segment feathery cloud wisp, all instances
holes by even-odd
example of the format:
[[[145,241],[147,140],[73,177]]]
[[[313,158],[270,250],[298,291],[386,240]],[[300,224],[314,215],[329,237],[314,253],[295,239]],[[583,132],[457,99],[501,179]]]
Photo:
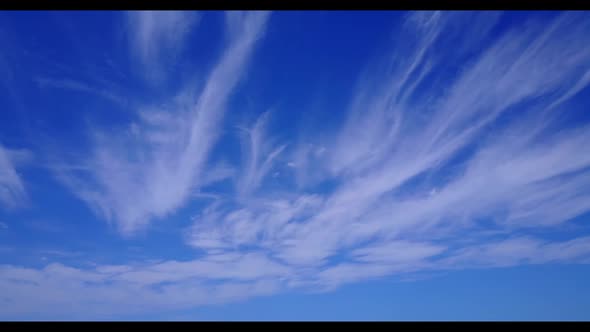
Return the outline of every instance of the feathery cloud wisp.
[[[534,20],[511,27],[498,37],[491,34],[502,15],[495,13],[418,12],[408,14],[399,34],[402,45],[395,45],[392,59],[367,71],[358,84],[340,129],[297,143],[275,141],[266,112],[250,128],[242,131],[242,163],[238,165],[211,164],[207,161],[218,137],[226,104],[268,19],[268,13],[232,13],[226,15],[227,47],[199,94],[181,93],[169,109],[141,109],[138,121],[119,137],[98,136],[83,175],[65,174],[63,178],[78,195],[129,234],[147,225],[151,219],[168,215],[188,202],[195,190],[228,177],[235,182],[235,192],[213,190],[213,203],[197,213],[183,235],[186,244],[195,249],[196,260],[169,260],[139,264],[99,265],[89,268],[50,264],[43,268],[0,267],[0,293],[13,301],[12,312],[78,310],[100,314],[185,308],[202,304],[217,303],[294,289],[323,290],[358,281],[411,272],[551,263],[590,263],[590,243],[586,234],[570,233],[562,239],[546,238],[541,230],[561,230],[579,216],[590,211],[590,157],[583,153],[590,138],[588,123],[563,124],[558,116],[577,110],[574,101],[590,82],[590,50],[589,21],[584,13],[560,13],[548,24]],[[295,181],[269,181],[272,167],[291,173]],[[281,166],[281,156],[294,156],[288,167]]]
[[[242,28],[236,30],[220,59],[210,73],[208,79],[199,96],[191,99],[192,93],[185,94],[169,109],[149,109],[140,112],[140,122],[132,124],[128,134],[113,138],[98,134],[87,172],[83,177],[74,177],[70,174],[62,174],[61,179],[84,200],[109,219],[115,221],[122,233],[131,233],[148,224],[152,218],[165,216],[181,206],[190,196],[191,192],[208,180],[202,178],[208,155],[216,141],[228,97],[237,84],[258,39],[263,32],[268,13],[262,12],[253,12],[235,18],[232,14],[228,14],[228,24],[240,24]]]
[[[274,257],[296,266],[328,266],[333,258],[366,250],[377,240],[384,246],[401,241],[447,240],[446,246],[454,246],[453,237],[462,232],[475,232],[482,236],[487,231],[509,232],[514,229],[556,226],[589,210],[585,170],[590,164],[590,160],[574,151],[583,151],[588,131],[586,127],[564,130],[558,136],[551,131],[555,112],[565,112],[564,105],[586,86],[590,52],[577,46],[586,38],[587,21],[578,13],[563,13],[544,29],[533,20],[529,25],[513,28],[476,56],[472,55],[472,46],[481,44],[497,20],[497,15],[486,15],[476,21],[476,32],[456,29],[457,20],[468,19],[469,13],[412,13],[404,26],[407,34],[403,40],[415,38],[412,49],[401,51],[404,55],[389,74],[379,74],[353,98],[348,119],[332,141],[323,142],[326,149],[322,155],[309,158],[307,153],[299,153],[297,162],[291,165],[299,172],[313,172],[329,165],[324,177],[336,183],[334,190],[306,187],[307,192],[294,195],[286,187],[282,197],[269,198],[261,191],[262,198],[235,209],[215,203],[214,213],[197,219],[188,243],[200,248],[216,243],[227,250],[234,248],[264,247]],[[314,203],[305,216],[294,214],[285,219],[264,217],[277,205],[287,209],[317,190]],[[444,63],[451,66],[470,58],[468,67],[457,67],[457,77],[442,81],[433,64]],[[438,51],[440,38],[450,38],[449,33],[463,44],[450,52]],[[446,87],[435,85],[420,90],[426,78],[435,82],[447,82]],[[484,231],[478,223],[479,218],[490,218],[495,221]],[[498,127],[497,120],[508,115],[513,119]],[[570,54],[568,62],[558,61],[562,51]],[[266,154],[256,157],[261,160],[272,155],[268,148]],[[519,117],[514,116],[515,105],[519,106]],[[294,148],[306,152],[310,145]],[[250,197],[256,197],[258,191],[250,190]],[[463,161],[450,163],[463,155]],[[437,249],[441,245],[424,243]]]
[[[131,11],[126,13],[129,29],[130,47],[132,53],[138,58],[144,72],[148,79],[157,81],[162,79],[165,74],[164,67],[168,64],[182,51],[183,43],[195,25],[198,24],[200,17],[198,13],[190,11],[158,11],[147,10],[143,11]]]
[[[14,164],[25,162],[30,159],[30,152],[23,150],[9,150],[0,145],[0,203],[7,208],[12,208],[17,206],[23,202],[27,197],[24,184],[16,170],[16,165]]]

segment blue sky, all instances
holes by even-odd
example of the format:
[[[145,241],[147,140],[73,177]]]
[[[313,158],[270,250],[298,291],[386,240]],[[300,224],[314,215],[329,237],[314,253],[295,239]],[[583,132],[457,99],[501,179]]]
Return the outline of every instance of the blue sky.
[[[590,95],[590,18],[586,12],[286,12],[77,12],[0,12],[0,319],[315,320],[403,320],[588,319],[590,263],[590,152],[590,113],[586,111]]]

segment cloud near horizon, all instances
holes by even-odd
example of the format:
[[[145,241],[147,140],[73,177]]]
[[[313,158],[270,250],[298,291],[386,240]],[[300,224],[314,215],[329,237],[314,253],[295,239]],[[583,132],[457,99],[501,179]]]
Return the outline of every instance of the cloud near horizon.
[[[80,172],[59,171],[54,175],[101,218],[113,224],[121,235],[129,239],[157,224],[165,225],[181,209],[189,209],[192,216],[178,232],[195,259],[75,267],[56,262],[42,267],[0,266],[0,291],[5,315],[39,311],[50,316],[68,314],[97,317],[180,309],[270,295],[294,289],[306,291],[331,290],[344,284],[409,273],[529,264],[590,263],[590,236],[575,234],[566,238],[552,238],[542,231],[564,229],[590,210],[590,154],[583,154],[590,139],[589,123],[580,120],[564,127],[569,115],[585,105],[574,102],[590,83],[590,47],[590,21],[584,12],[563,12],[548,22],[533,17],[495,36],[502,13],[407,12],[388,54],[365,67],[347,104],[344,120],[337,129],[290,140],[274,131],[274,112],[260,109],[255,120],[232,126],[223,119],[232,109],[230,101],[271,24],[268,12],[225,13],[226,44],[198,90],[192,83],[173,94],[165,105],[147,105],[136,110],[136,119],[114,131],[93,131],[92,147],[81,162],[84,166]],[[129,13],[131,56],[152,67],[162,69],[160,50],[179,49],[200,15],[170,13],[156,20],[153,13]],[[22,183],[0,147],[2,202],[8,204],[24,193]],[[220,144],[225,132],[234,132],[240,157],[230,158]],[[214,151],[233,161],[220,163],[213,157]],[[224,180],[229,186],[215,187]],[[191,208],[196,201],[204,207]]]

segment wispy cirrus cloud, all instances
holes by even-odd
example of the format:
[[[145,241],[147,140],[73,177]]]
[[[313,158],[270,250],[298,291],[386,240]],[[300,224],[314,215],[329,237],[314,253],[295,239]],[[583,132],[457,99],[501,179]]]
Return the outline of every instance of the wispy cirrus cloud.
[[[508,234],[512,231],[556,227],[589,210],[588,199],[587,170],[590,160],[575,151],[583,151],[589,130],[582,125],[555,134],[556,114],[567,112],[567,102],[587,86],[590,52],[575,45],[587,38],[584,32],[589,26],[582,14],[564,12],[545,27],[535,20],[511,29],[477,54],[473,47],[480,47],[501,15],[491,14],[420,12],[409,15],[402,32],[404,43],[413,47],[401,50],[389,71],[369,71],[352,100],[348,118],[333,138],[312,144],[304,142],[294,148],[295,160],[289,164],[296,174],[316,173],[321,168],[323,178],[336,184],[330,191],[321,185],[279,189],[250,191],[250,201],[237,209],[216,202],[209,213],[197,218],[188,243],[202,249],[246,250],[259,247],[290,266],[327,267],[353,259],[376,245],[394,261],[397,254],[416,259],[402,262],[408,266],[441,255],[452,255],[459,234],[471,234],[484,243],[489,234]],[[289,213],[298,202],[313,196],[313,205],[305,207],[306,214]],[[441,50],[441,40],[460,40],[458,47],[448,51]],[[286,218],[267,217],[278,205]],[[436,64],[456,71],[452,78],[438,70]],[[466,31],[456,27],[468,21],[474,23],[474,30]],[[271,148],[257,159],[272,158]],[[560,61],[562,52],[568,53],[568,61]],[[251,162],[242,174],[251,174]],[[424,88],[427,81],[440,83]],[[323,153],[309,153],[321,147]],[[421,244],[412,250],[412,242]]]
[[[278,290],[282,278],[290,274],[290,270],[271,261],[259,254],[220,254],[193,261],[170,261],[141,265],[102,265],[91,268],[75,268],[56,263],[52,263],[41,269],[32,269],[5,265],[0,267],[0,288],[3,294],[3,298],[10,299],[13,305],[11,309],[3,310],[3,315],[16,315],[38,309],[52,318],[67,313],[72,318],[105,318],[118,313],[123,314],[153,312],[163,309],[171,310],[209,303],[220,303],[273,293]],[[84,310],[76,309],[83,304],[89,305]],[[59,303],[61,308],[54,307]]]
[[[235,18],[235,13],[228,14],[228,23],[241,25],[243,29],[236,30],[220,59],[211,71],[204,86],[198,95],[189,89],[182,91],[167,108],[150,107],[139,111],[139,121],[130,125],[128,130],[119,137],[107,136],[97,132],[95,145],[89,158],[87,170],[82,176],[60,173],[60,178],[80,197],[108,219],[114,221],[122,232],[129,234],[145,226],[154,218],[166,216],[181,206],[200,185],[211,182],[203,177],[209,153],[218,137],[227,99],[238,82],[258,39],[263,32],[269,14],[265,12],[251,12]]]
[[[256,121],[252,128],[246,128],[242,129],[242,154],[244,157],[244,165],[238,185],[238,191],[241,196],[249,194],[260,186],[262,181],[270,170],[279,155],[286,147],[286,145],[274,146],[271,138],[266,135],[266,128],[270,112],[265,112]]]
[[[337,131],[293,143],[276,141],[267,112],[246,129],[241,128],[242,160],[240,165],[210,164],[207,159],[218,137],[225,104],[236,85],[259,36],[264,32],[269,13],[229,13],[225,16],[228,45],[199,93],[180,93],[168,108],[150,108],[139,111],[139,120],[118,137],[98,136],[84,175],[61,174],[72,190],[112,221],[127,235],[145,227],[154,218],[165,217],[188,202],[196,189],[222,179],[233,179],[235,191],[212,192],[214,202],[194,215],[191,226],[184,230],[184,239],[199,258],[185,261],[168,260],[155,263],[77,267],[52,264],[43,268],[1,267],[0,292],[12,302],[11,314],[36,310],[57,314],[67,312],[104,314],[158,311],[228,301],[292,290],[329,290],[347,283],[413,272],[552,263],[589,263],[590,253],[588,235],[565,232],[573,219],[590,211],[590,158],[583,154],[590,130],[584,121],[565,124],[563,115],[579,110],[580,104],[572,103],[587,87],[590,77],[590,52],[588,48],[590,22],[584,13],[562,12],[547,24],[534,18],[505,30],[498,38],[491,33],[502,17],[501,13],[416,12],[407,14],[390,57],[366,70],[350,101],[345,120]],[[291,172],[292,181],[268,183],[272,166]],[[560,230],[568,234],[562,239],[547,238],[541,230]]]
[[[38,77],[33,80],[42,88],[49,88],[62,89],[86,93],[93,94],[123,107],[129,106],[129,101],[107,88],[95,87],[83,82],[75,80],[63,78],[59,79],[44,77]]]
[[[171,63],[174,63],[175,59],[182,50],[185,40],[199,21],[200,16],[197,12],[189,11],[155,11],[148,10],[144,11],[130,11],[126,13],[128,23],[130,47],[132,53],[139,61],[142,66],[142,71],[148,79],[157,81],[162,79],[166,72],[165,67]]]
[[[239,301],[255,296],[266,296],[290,289],[315,290],[331,290],[342,284],[407,272],[473,267],[495,267],[528,264],[587,262],[590,258],[590,249],[587,238],[558,242],[548,242],[532,238],[513,238],[502,241],[486,243],[461,249],[451,257],[433,262],[427,259],[440,252],[441,248],[426,244],[406,243],[389,244],[385,247],[373,246],[354,252],[359,261],[344,262],[323,268],[302,269],[280,263],[261,253],[211,253],[200,259],[188,261],[166,261],[153,263],[121,265],[99,265],[91,267],[74,267],[52,262],[42,268],[28,268],[11,265],[0,265],[0,290],[4,297],[12,305],[4,307],[1,317],[14,317],[34,311],[40,313],[39,319],[59,319],[64,316],[70,319],[107,319],[118,315],[145,314],[190,308],[195,306]],[[393,255],[386,254],[393,251]]]
[[[27,196],[24,183],[17,171],[16,167],[25,163],[31,160],[32,156],[31,152],[27,150],[10,150],[0,145],[0,203],[6,208],[13,208],[18,206],[27,200]]]

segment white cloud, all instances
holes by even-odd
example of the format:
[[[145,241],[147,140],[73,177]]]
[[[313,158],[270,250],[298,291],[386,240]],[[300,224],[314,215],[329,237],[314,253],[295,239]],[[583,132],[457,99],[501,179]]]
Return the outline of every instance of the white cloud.
[[[89,268],[78,268],[57,263],[51,263],[41,268],[27,268],[11,265],[0,265],[0,291],[3,301],[9,302],[11,306],[4,306],[0,318],[7,319],[35,311],[37,319],[110,319],[138,313],[144,314],[185,309],[201,305],[238,301],[255,296],[264,296],[291,289],[306,290],[330,290],[345,283],[422,270],[445,270],[454,268],[507,266],[519,264],[590,262],[590,248],[587,236],[561,242],[547,242],[532,238],[516,238],[469,247],[454,252],[452,256],[433,261],[425,260],[440,250],[427,244],[409,243],[393,245],[392,256],[382,257],[384,247],[367,250],[361,254],[377,253],[377,260],[370,259],[363,262],[344,262],[324,268],[299,269],[270,259],[262,253],[232,253],[212,254],[193,261],[169,261],[130,265],[100,265]]]
[[[382,244],[377,244],[360,248],[353,251],[352,254],[356,260],[366,262],[375,262],[400,263],[416,261],[433,256],[442,252],[446,249],[442,246],[438,246],[428,243],[413,243],[405,241],[400,241],[398,242],[389,242]]]
[[[125,107],[131,103],[114,92],[106,88],[95,87],[83,82],[65,78],[59,79],[43,77],[38,77],[33,80],[42,88],[46,88],[49,87],[59,89],[63,89],[93,94],[123,107]]]
[[[228,46],[198,96],[183,92],[171,109],[143,109],[139,121],[130,127],[123,138],[98,137],[86,178],[67,174],[61,177],[80,197],[117,223],[123,233],[133,233],[155,217],[164,217],[185,204],[194,190],[229,177],[236,181],[235,193],[213,193],[214,202],[194,217],[192,225],[185,230],[184,240],[203,257],[189,261],[168,261],[138,265],[109,265],[83,269],[54,264],[38,270],[5,265],[0,272],[0,293],[15,303],[10,313],[38,310],[74,311],[79,308],[99,314],[181,308],[233,300],[296,288],[308,290],[330,289],[346,283],[410,272],[550,263],[590,263],[589,237],[578,233],[561,242],[527,234],[532,230],[555,230],[590,210],[590,157],[583,153],[590,131],[587,124],[564,125],[558,116],[577,109],[572,101],[590,83],[590,52],[588,48],[590,22],[582,13],[561,13],[547,25],[533,19],[510,29],[494,40],[490,34],[500,15],[496,14],[412,12],[403,23],[401,35],[390,67],[377,65],[360,80],[341,128],[293,146],[273,140],[266,112],[244,133],[241,168],[222,164],[208,165],[208,156],[219,134],[224,105],[242,73],[257,38],[262,34],[268,13],[227,13]],[[293,172],[294,182],[264,182],[281,153],[292,157],[283,171]],[[448,40],[458,41],[448,47]]]
[[[68,319],[85,318],[104,318],[119,314],[143,313],[184,308],[207,303],[220,303],[247,297],[276,293],[282,277],[290,274],[288,268],[277,265],[263,256],[255,254],[248,254],[226,257],[218,257],[214,255],[201,260],[182,262],[172,261],[142,265],[97,266],[90,269],[75,268],[57,263],[52,263],[40,269],[25,268],[8,265],[0,266],[0,290],[3,300],[11,302],[10,308],[3,307],[1,317],[36,311],[54,318],[67,315]]]
[[[520,264],[530,264],[559,263],[575,261],[582,263],[590,263],[590,237],[579,237],[568,241],[558,242],[549,242],[529,237],[515,237],[504,240],[466,247],[459,250],[449,257],[441,261],[440,264],[450,266],[455,268],[466,267],[489,267],[512,266]]]
[[[266,112],[259,117],[253,127],[243,130],[242,145],[244,159],[244,168],[238,183],[238,191],[241,196],[247,195],[259,187],[264,178],[271,169],[275,160],[286,147],[286,145],[277,146],[273,146],[273,142],[269,138],[265,136],[265,131],[270,113]]]
[[[236,174],[236,169],[230,165],[224,162],[221,162],[212,166],[207,170],[205,170],[205,174],[203,176],[202,183],[202,187],[207,185],[216,183],[224,180],[233,178]]]
[[[23,150],[8,150],[0,144],[0,204],[7,208],[13,208],[21,205],[27,198],[25,187],[21,178],[16,169],[16,164],[21,164],[25,163],[31,159],[31,155],[29,151]]]
[[[256,246],[269,249],[281,244],[296,226],[288,223],[304,220],[316,212],[321,203],[321,198],[316,195],[303,195],[293,199],[289,198],[250,200],[247,206],[236,210],[228,210],[223,208],[222,202],[217,202],[205,209],[203,213],[196,217],[194,225],[189,231],[187,240],[190,245],[204,250],[219,249],[235,249],[241,246]]]
[[[59,174],[61,180],[84,200],[109,219],[116,222],[121,232],[129,234],[145,226],[155,217],[164,217],[178,208],[190,197],[191,192],[200,186],[210,150],[216,142],[227,99],[239,80],[258,38],[263,32],[268,12],[255,12],[244,16],[238,21],[232,20],[231,24],[244,25],[230,41],[220,59],[210,73],[207,82],[198,96],[191,99],[192,93],[182,92],[169,109],[149,109],[141,112],[140,122],[132,126],[128,133],[119,137],[100,132],[95,135],[96,144],[90,157],[90,172],[81,177],[68,173]]]
[[[347,253],[374,258],[377,271],[392,271],[400,268],[395,259],[401,260],[407,268],[421,261],[421,254],[441,254],[463,234],[474,234],[477,238],[494,233],[505,234],[517,229],[557,226],[589,210],[587,172],[590,160],[579,154],[588,138],[588,127],[580,127],[554,132],[555,114],[567,112],[566,103],[586,86],[590,52],[578,46],[589,38],[583,31],[589,26],[583,15],[563,13],[546,27],[535,21],[512,28],[479,53],[474,54],[473,45],[479,47],[498,18],[497,14],[469,20],[476,32],[457,28],[457,20],[465,20],[470,14],[419,13],[407,20],[404,43],[414,48],[401,50],[403,56],[391,72],[384,75],[377,70],[362,81],[352,101],[348,117],[340,131],[318,143],[303,143],[293,148],[290,169],[299,177],[327,167],[330,172],[319,172],[333,184],[332,188],[311,183],[295,188],[285,187],[283,192],[274,188],[271,194],[253,186],[248,190],[250,202],[241,202],[237,208],[217,201],[211,214],[196,218],[188,242],[195,247],[220,249],[262,247],[273,256],[293,266],[304,267],[329,266]],[[288,206],[312,193],[316,199],[306,216],[290,215],[286,220],[273,216],[271,205],[287,197]],[[251,144],[250,154],[261,160],[272,157],[273,148],[259,149],[266,140],[259,138]],[[434,64],[457,66],[457,76],[452,79],[437,76]],[[460,47],[447,52],[440,49],[440,38],[462,40]],[[253,174],[251,161],[242,171],[248,179]],[[441,83],[420,90],[426,79]],[[399,253],[400,242],[408,246],[407,253]],[[321,155],[312,153],[319,145],[325,148]],[[563,51],[568,55],[568,61],[559,60]],[[479,225],[481,219],[492,220],[489,224]],[[465,67],[456,64],[470,58]],[[267,215],[278,222],[269,224]],[[411,249],[416,242],[423,246]],[[463,160],[450,162],[462,155]],[[386,256],[393,261],[384,263]],[[428,241],[447,241],[442,244]]]
[[[174,59],[182,50],[184,42],[194,27],[199,22],[200,14],[190,11],[146,11],[133,11],[127,12],[127,18],[129,29],[130,47],[132,52],[138,59],[142,66],[142,70],[149,80],[159,81],[165,73],[164,67],[170,64]]]

